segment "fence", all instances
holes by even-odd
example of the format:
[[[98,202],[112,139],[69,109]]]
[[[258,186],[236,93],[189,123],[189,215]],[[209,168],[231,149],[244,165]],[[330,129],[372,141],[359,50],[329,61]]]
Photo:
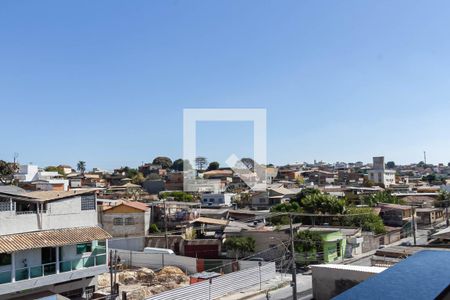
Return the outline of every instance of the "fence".
[[[262,283],[276,277],[275,263],[272,262],[248,269],[224,275],[205,281],[188,286],[167,291],[145,299],[148,300],[212,300],[248,287],[259,284],[261,289]]]

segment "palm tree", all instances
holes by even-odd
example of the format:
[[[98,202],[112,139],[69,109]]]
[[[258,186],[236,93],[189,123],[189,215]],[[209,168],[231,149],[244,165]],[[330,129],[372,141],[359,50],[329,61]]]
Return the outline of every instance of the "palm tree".
[[[83,174],[85,173],[86,167],[86,162],[84,161],[79,161],[77,165],[77,170]]]

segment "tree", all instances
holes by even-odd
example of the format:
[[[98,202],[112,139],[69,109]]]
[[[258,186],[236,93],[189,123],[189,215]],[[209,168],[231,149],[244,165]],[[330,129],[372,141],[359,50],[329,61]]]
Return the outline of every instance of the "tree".
[[[195,165],[196,163],[197,170],[203,170],[205,165],[207,164],[207,158],[205,157],[197,157],[195,160]]]
[[[144,176],[141,172],[137,172],[137,174],[131,177],[133,185],[134,184],[138,184],[140,185],[145,181],[145,177]]]
[[[172,170],[177,171],[183,171],[184,167],[184,164],[183,159],[176,159],[173,163],[171,167]]]
[[[300,253],[316,251],[315,252],[323,252],[322,238],[321,234],[319,232],[315,231],[308,230],[304,230],[297,233],[296,238],[298,240],[294,243],[294,247],[295,251]]]
[[[161,176],[160,175],[155,173],[152,173],[148,175],[145,179],[146,180],[161,180]]]
[[[390,161],[386,163],[386,167],[389,169],[393,169],[397,166],[396,165],[394,161]]]
[[[345,199],[339,199],[336,197],[331,195],[319,193],[320,194],[312,194],[308,195],[301,200],[300,205],[306,212],[310,213],[333,214],[340,214],[344,213],[345,207]]]
[[[161,199],[174,198],[172,199],[176,201],[187,202],[192,202],[195,200],[193,195],[189,194],[185,192],[179,191],[176,191],[172,192],[163,192],[160,196]]]
[[[300,203],[302,199],[309,195],[314,194],[318,194],[322,193],[317,189],[313,188],[305,188],[295,195],[295,197],[291,200],[298,202],[296,203]]]
[[[255,239],[251,237],[228,237],[225,241],[224,246],[225,244],[226,249],[230,250],[234,252],[235,252],[237,258],[244,256],[255,251]]]
[[[150,233],[160,233],[160,231],[157,225],[153,223],[154,224],[151,224],[149,229]]]
[[[164,169],[167,169],[171,167],[173,163],[172,164],[172,160],[168,157],[159,156],[159,157],[154,158],[153,162],[151,163],[158,165],[162,165],[160,166]]]
[[[214,161],[215,162],[211,162],[208,167],[207,170],[208,171],[216,170],[219,169],[219,165],[220,166],[218,162]]]
[[[346,212],[349,216],[345,217],[343,221],[343,226],[361,227],[363,231],[370,231],[376,234],[380,234],[385,233],[385,230],[383,222],[380,216],[376,215],[371,208],[363,207],[349,207]]]
[[[17,163],[5,162],[7,161],[0,160],[0,181],[4,184],[10,184],[13,182],[14,178],[14,174],[18,171],[19,167]]]
[[[172,170],[177,171],[191,170],[192,169],[192,165],[190,164],[189,160],[178,159],[174,161],[171,167]]]
[[[379,191],[381,192],[374,193],[367,195],[363,196],[362,201],[363,204],[370,206],[375,206],[379,203],[403,204],[404,204],[404,201],[393,195],[388,191]]]
[[[425,181],[426,181],[430,184],[431,184],[435,181],[437,180],[437,176],[434,174],[429,174],[425,176],[423,176],[422,180]]]
[[[77,170],[82,174],[84,174],[86,169],[86,162],[84,161],[79,161],[77,164]]]

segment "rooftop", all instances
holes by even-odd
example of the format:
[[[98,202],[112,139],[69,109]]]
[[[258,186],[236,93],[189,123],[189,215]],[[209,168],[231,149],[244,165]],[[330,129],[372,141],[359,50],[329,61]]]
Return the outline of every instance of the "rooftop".
[[[426,250],[418,253],[400,262],[377,275],[369,278],[363,282],[332,299],[408,299],[412,300],[421,299],[434,299],[445,296],[449,296],[447,289],[449,285],[450,263],[450,252],[444,251],[431,251]]]
[[[47,247],[53,247],[87,242],[95,240],[102,240],[112,238],[109,234],[98,226],[94,226],[90,227],[81,227],[47,230],[6,235],[0,236],[0,253],[8,253],[22,250]]]

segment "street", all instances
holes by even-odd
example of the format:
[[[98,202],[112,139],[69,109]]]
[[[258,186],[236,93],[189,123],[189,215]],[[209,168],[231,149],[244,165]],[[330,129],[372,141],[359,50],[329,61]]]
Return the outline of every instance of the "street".
[[[312,299],[312,275],[306,275],[298,274],[297,277],[297,295],[299,300]],[[287,286],[282,288],[269,292],[269,299],[274,300],[288,300],[292,299],[292,286]],[[266,294],[261,294],[248,299],[255,300],[266,300],[267,298]],[[291,276],[288,273],[287,276]]]

